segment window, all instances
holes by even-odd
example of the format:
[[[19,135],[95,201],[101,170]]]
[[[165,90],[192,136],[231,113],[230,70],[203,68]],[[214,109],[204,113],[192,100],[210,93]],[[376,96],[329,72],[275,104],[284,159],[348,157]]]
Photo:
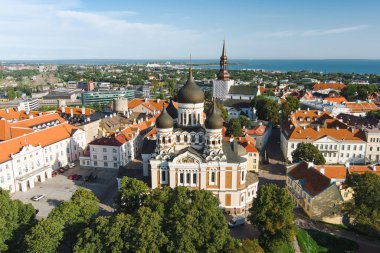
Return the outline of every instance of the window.
[[[294,148],[294,143],[292,143],[291,146],[291,148]]]
[[[197,184],[197,174],[195,173],[193,173],[193,184]]]
[[[114,167],[117,168],[118,166],[118,164],[116,163],[114,163]]]
[[[187,138],[188,139],[186,134],[184,137],[184,142],[187,142]]]
[[[104,167],[108,167],[108,162],[104,162]]]
[[[10,174],[7,174],[7,180],[10,180],[11,178]]]
[[[114,161],[117,161],[117,157],[115,155],[113,158]]]
[[[107,156],[103,156],[103,160],[107,160]]]
[[[342,144],[342,150],[346,149],[345,148],[344,144],[343,146]]]
[[[363,146],[360,145],[359,148],[360,152],[362,150]]]
[[[199,135],[199,141],[201,144],[203,140],[202,135]]]
[[[97,161],[94,161],[94,166],[97,166],[98,165]]]
[[[357,150],[355,149],[357,148],[355,144],[353,147],[353,150]]]
[[[245,178],[245,171],[242,171],[241,174],[241,181],[244,182]]]
[[[210,180],[211,183],[215,183],[216,181],[216,172],[215,171],[211,171]]]
[[[95,159],[97,159],[97,155],[93,155],[93,159],[97,160]]]
[[[189,184],[190,184],[191,176],[191,174],[189,173],[187,173],[186,178],[186,183]]]
[[[352,146],[348,145],[347,148],[347,150],[350,150],[350,147]]]
[[[166,171],[162,170],[164,171],[161,171],[161,182],[166,182]]]
[[[103,148],[103,152],[107,152],[107,149],[105,148]]]
[[[191,142],[195,142],[195,135],[192,135],[191,138]]]
[[[184,175],[181,171],[180,176],[180,183],[183,184],[184,182]]]
[[[180,135],[177,135],[176,137],[178,144],[180,141]]]

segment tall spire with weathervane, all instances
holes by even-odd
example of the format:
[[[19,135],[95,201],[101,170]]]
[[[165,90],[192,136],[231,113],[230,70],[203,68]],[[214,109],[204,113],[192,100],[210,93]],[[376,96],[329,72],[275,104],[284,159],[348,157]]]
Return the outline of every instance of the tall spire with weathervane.
[[[227,69],[228,65],[227,54],[226,56],[225,39],[223,42],[223,46],[222,55],[220,58],[220,69],[218,75],[218,80],[222,80],[226,81],[230,80],[230,76],[228,71]]]

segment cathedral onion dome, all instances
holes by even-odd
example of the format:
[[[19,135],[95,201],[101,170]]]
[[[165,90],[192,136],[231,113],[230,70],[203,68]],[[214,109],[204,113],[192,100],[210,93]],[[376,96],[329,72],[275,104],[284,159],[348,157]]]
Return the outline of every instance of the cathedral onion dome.
[[[166,111],[167,109],[168,114],[174,119],[178,118],[178,111],[176,107],[174,106],[173,101],[174,100],[170,99],[169,106],[168,104]]]
[[[206,129],[222,129],[223,127],[223,120],[219,111],[218,113],[218,109],[216,104],[214,100],[214,102],[212,106],[211,112],[208,114],[204,124]]]
[[[206,116],[210,115],[212,113],[214,105],[214,98],[212,103],[206,112]],[[216,104],[215,102],[216,111],[220,116],[222,115],[222,111],[220,110]]]
[[[163,109],[160,115],[157,117],[156,122],[156,128],[163,129],[173,128],[173,119],[168,113],[166,110],[166,109],[163,105]]]
[[[187,81],[185,85],[179,90],[178,95],[178,102],[181,103],[203,103],[204,101],[204,93],[196,83],[192,75],[192,70],[190,67],[189,72],[189,76]]]

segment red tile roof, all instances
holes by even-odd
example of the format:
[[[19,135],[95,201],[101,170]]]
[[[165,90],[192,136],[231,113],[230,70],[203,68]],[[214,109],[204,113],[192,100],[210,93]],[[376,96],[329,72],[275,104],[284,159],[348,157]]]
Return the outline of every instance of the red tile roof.
[[[313,90],[315,91],[328,89],[341,90],[345,88],[346,86],[345,84],[341,83],[318,83],[313,86]]]
[[[71,137],[74,132],[78,129],[68,123],[64,123],[56,126],[53,126],[45,129],[20,136],[6,141],[0,142],[0,163],[4,162],[10,159],[11,154],[15,154],[19,152],[24,146],[28,145],[36,146],[40,145],[44,147]]]

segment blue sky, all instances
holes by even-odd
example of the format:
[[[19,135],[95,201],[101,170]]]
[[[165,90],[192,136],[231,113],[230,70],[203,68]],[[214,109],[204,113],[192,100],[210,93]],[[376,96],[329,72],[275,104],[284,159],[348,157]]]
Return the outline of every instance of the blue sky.
[[[0,60],[17,59],[163,59],[175,58],[184,59],[191,53],[195,59],[214,59],[219,58],[223,39],[227,40],[227,51],[230,58],[243,59],[380,59],[380,19],[378,18],[380,10],[380,1],[370,0],[238,0],[231,1],[223,0],[194,0],[190,1],[168,0],[121,1],[111,0],[104,1],[96,0],[0,0]]]

